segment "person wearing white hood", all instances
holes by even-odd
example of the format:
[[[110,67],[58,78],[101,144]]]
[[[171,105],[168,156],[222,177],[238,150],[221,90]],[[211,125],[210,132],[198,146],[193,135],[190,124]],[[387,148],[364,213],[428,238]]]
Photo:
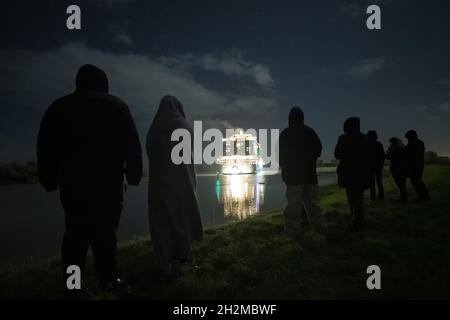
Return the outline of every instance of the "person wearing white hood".
[[[197,184],[194,165],[192,159],[192,153],[190,163],[174,164],[171,158],[172,149],[179,142],[171,140],[172,132],[177,129],[187,129],[193,137],[193,129],[186,119],[182,104],[175,96],[166,95],[162,99],[147,136],[146,148],[149,159],[148,211],[151,237],[154,250],[158,260],[161,279],[169,279],[176,276],[178,266],[182,263],[186,262],[189,257],[192,240],[203,240],[203,231],[196,191]]]

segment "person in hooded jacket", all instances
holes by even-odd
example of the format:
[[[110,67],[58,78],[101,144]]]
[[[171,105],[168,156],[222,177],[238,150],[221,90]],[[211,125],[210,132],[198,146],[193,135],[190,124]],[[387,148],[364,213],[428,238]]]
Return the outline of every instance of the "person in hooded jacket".
[[[385,153],[383,145],[379,140],[378,142],[378,136],[376,131],[371,130],[367,133],[370,143],[371,177],[371,181],[370,192],[371,200],[377,200],[377,188],[378,190],[378,200],[384,200],[384,192],[383,179],[382,177],[385,158]]]
[[[353,216],[353,222],[350,226],[350,231],[363,231],[364,217],[364,191],[370,188],[371,179],[370,160],[369,158],[370,144],[368,137],[360,131],[360,119],[357,117],[350,117],[344,123],[344,134],[340,136],[334,151],[335,158],[339,160],[339,164],[337,169],[339,186],[345,188],[349,204],[350,210]]]
[[[141,148],[135,125],[127,105],[120,99],[108,93],[108,80],[104,71],[92,65],[84,65],[79,69],[76,79],[76,88],[75,92],[54,101],[46,111],[41,123],[37,141],[37,156],[39,180],[47,191],[53,191],[59,189],[61,202],[65,213],[65,229],[61,251],[64,277],[67,277],[66,270],[69,265],[77,265],[83,274],[87,252],[90,245],[93,252],[96,270],[100,281],[99,285],[101,289],[107,289],[122,284],[116,269],[116,233],[123,204],[124,174],[129,185],[139,185],[142,173],[142,159]]]
[[[406,154],[408,162],[408,175],[413,186],[416,192],[418,197],[418,201],[429,201],[430,199],[428,191],[423,181],[424,160],[425,150],[425,146],[423,142],[419,139],[416,130],[409,130],[405,135],[408,141],[406,148]]]
[[[407,202],[408,197],[407,195],[406,182],[408,174],[408,166],[406,150],[405,146],[401,140],[397,137],[393,137],[388,140],[390,144],[386,153],[386,157],[390,162],[390,169],[392,177],[396,184],[398,188],[400,193],[399,202],[403,203]]]
[[[161,100],[159,107],[148,132],[146,146],[149,164],[148,211],[151,238],[153,247],[158,260],[160,277],[164,281],[176,277],[180,266],[189,259],[192,240],[203,240],[203,231],[198,201],[196,192],[197,184],[195,169],[193,162],[192,145],[190,154],[181,155],[191,160],[179,162],[172,158],[172,151],[179,142],[171,139],[173,132],[178,129],[189,133],[193,144],[193,129],[186,119],[183,106],[175,96],[166,95]]]
[[[302,110],[298,106],[291,109],[289,116],[289,127],[283,130],[279,139],[279,162],[281,170],[282,178],[287,186],[286,194],[287,204],[284,211],[285,225],[285,230],[288,235],[294,235],[300,230],[302,223],[302,215],[306,216],[308,221],[317,232],[324,232],[327,226],[325,218],[320,207],[320,200],[318,190],[318,182],[316,170],[316,162],[322,151],[322,145],[320,140],[315,131],[311,128],[304,124],[304,115]]]

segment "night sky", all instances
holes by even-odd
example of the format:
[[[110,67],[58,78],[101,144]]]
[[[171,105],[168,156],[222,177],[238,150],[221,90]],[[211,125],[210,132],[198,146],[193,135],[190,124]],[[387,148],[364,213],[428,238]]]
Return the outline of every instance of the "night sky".
[[[416,129],[428,148],[444,155],[450,155],[450,1],[363,0],[337,1],[166,1],[113,0],[105,1],[18,1],[1,2],[0,35],[0,161],[35,159],[36,137],[41,117],[52,100],[74,91],[76,73],[81,64],[92,63],[105,70],[109,77],[110,92],[126,101],[134,116],[143,143],[161,97],[172,93],[182,101],[191,120],[202,120],[209,127],[285,128],[290,107],[297,105],[304,109],[307,124],[316,129],[324,145],[324,158],[329,160],[345,119],[350,116],[361,116],[362,130],[376,129],[383,143],[393,136],[403,137],[407,129]],[[82,13],[82,31],[69,31],[66,27],[66,7],[71,4],[80,5]],[[366,7],[371,4],[380,5],[382,12],[382,30],[371,31],[366,28]]]

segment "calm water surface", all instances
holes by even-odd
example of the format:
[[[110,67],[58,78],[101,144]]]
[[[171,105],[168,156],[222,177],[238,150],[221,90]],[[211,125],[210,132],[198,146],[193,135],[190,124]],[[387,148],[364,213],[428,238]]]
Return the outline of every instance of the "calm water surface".
[[[58,192],[46,193],[40,185],[13,185],[0,187],[0,262],[6,262],[14,260],[23,261],[58,254],[63,231],[64,221],[62,208],[59,202]],[[202,220],[205,225],[216,224],[234,220],[240,220],[256,214],[284,207],[284,200],[285,187],[279,175],[242,175],[232,176],[198,175],[198,196],[202,213]],[[143,179],[139,187],[129,187],[126,195],[122,217],[119,229],[119,241],[127,240],[148,234],[147,203],[147,179]],[[336,179],[334,174],[326,174],[319,177],[319,185],[334,183]]]

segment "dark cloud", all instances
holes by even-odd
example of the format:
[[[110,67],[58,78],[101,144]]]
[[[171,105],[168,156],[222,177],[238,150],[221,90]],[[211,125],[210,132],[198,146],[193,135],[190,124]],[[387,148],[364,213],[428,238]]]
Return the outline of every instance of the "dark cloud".
[[[306,1],[285,2],[248,0],[243,2],[112,0],[108,1],[82,0],[76,1],[82,9],[82,31],[70,32],[65,27],[66,7],[74,2],[62,0],[57,2],[28,1],[25,11],[23,2],[5,2],[0,26],[4,31],[0,48],[0,143],[3,147],[2,156],[29,152],[32,156],[40,119],[50,101],[74,90],[74,77],[80,65],[93,62],[106,70],[110,78],[112,92],[128,102],[143,137],[162,95],[170,93],[180,97],[192,119],[201,119],[209,126],[255,128],[284,128],[291,105],[300,105],[304,108],[308,123],[316,129],[324,142],[324,153],[329,159],[346,116],[361,116],[363,126],[378,130],[382,139],[402,134],[413,127],[421,132],[430,148],[442,153],[447,152],[450,130],[447,103],[449,99],[450,42],[446,41],[450,32],[448,20],[450,9],[449,1],[437,0],[430,2],[416,0]],[[381,5],[383,28],[379,33],[367,30],[364,19],[367,6],[373,4]]]
[[[341,13],[349,16],[353,18],[356,18],[365,14],[366,10],[361,4],[353,3],[348,3],[350,4],[345,4],[340,6],[339,9]]]
[[[129,105],[141,132],[145,132],[162,97],[166,94],[174,94],[183,102],[190,118],[224,124],[235,119],[244,117],[263,118],[276,106],[276,100],[265,92],[261,95],[248,95],[242,92],[223,92],[195,79],[195,75],[166,65],[161,58],[129,53],[112,53],[89,47],[83,43],[68,43],[52,50],[44,51],[22,50],[0,50],[0,67],[3,72],[0,78],[0,84],[3,93],[0,102],[12,113],[22,115],[29,118],[33,114],[41,116],[51,101],[74,90],[74,78],[79,67],[86,63],[97,65],[106,71],[110,79],[110,91],[124,99]],[[221,59],[216,60],[204,68],[211,71],[221,72],[230,77],[242,74],[248,75],[257,86],[267,85],[258,74],[253,71],[255,65],[270,73],[267,67],[247,61]],[[188,56],[195,60],[203,60],[208,54],[197,57],[191,54],[183,54],[179,56]],[[230,70],[232,63],[237,63],[237,70]],[[35,118],[35,123],[39,123],[39,118]]]
[[[242,54],[235,51],[227,53],[217,54],[209,53],[201,55],[187,54],[179,55],[172,57],[164,57],[163,60],[166,64],[184,69],[187,69],[191,67],[198,67],[210,71],[218,71],[230,76],[242,76],[252,78],[255,83],[266,89],[272,89],[275,84],[268,67],[263,65],[246,60]]]
[[[354,64],[348,67],[343,73],[344,77],[348,80],[352,81],[365,79],[380,71],[380,70],[386,66],[386,60],[382,58],[371,58],[369,59],[365,59],[358,61]]]

